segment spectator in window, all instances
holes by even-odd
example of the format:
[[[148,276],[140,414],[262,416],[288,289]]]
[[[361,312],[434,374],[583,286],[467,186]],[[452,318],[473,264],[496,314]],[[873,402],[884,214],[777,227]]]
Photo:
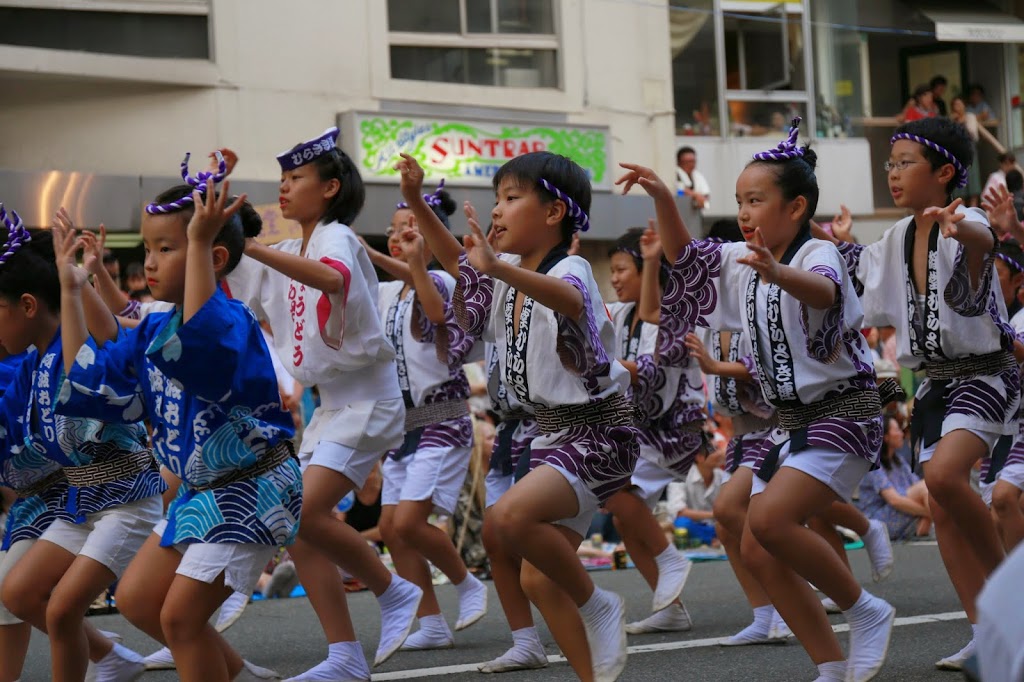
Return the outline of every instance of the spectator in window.
[[[706,179],[696,168],[696,152],[692,147],[684,146],[678,150],[676,175],[677,183],[677,190],[684,193],[690,198],[693,207],[699,211],[710,209],[710,199],[711,189]]]
[[[954,97],[950,104],[950,119],[964,127],[971,142],[973,158],[978,160],[977,145],[980,136],[978,119],[975,114],[968,111],[962,97]],[[953,193],[954,198],[960,198],[964,200],[965,205],[976,207],[980,202],[982,185],[979,165],[976,161],[968,167],[968,183],[965,187],[955,189]]]
[[[1007,173],[1016,168],[1016,160],[1013,153],[1005,152],[998,155],[997,158],[999,165],[999,169],[990,174],[983,190],[983,196],[988,194],[993,190],[999,186],[1006,186],[1006,177]]]
[[[902,112],[897,118],[900,123],[904,123],[922,119],[935,117],[937,113],[934,104],[933,93],[928,85],[922,84],[917,87]]]
[[[947,79],[941,75],[936,75],[931,80],[929,86],[932,93],[934,106],[938,116],[944,117],[948,115],[946,103],[943,98],[947,89],[948,83]]]
[[[929,534],[931,524],[927,489],[923,480],[911,472],[909,464],[909,449],[905,444],[904,430],[900,418],[890,416],[885,419],[885,429],[879,468],[866,474],[860,484],[858,506],[868,519],[880,521],[885,524],[891,540],[900,540]]]
[[[967,101],[967,111],[976,115],[979,121],[986,121],[995,118],[994,112],[990,106],[985,100],[985,95],[984,88],[979,84],[974,84],[969,87]]]

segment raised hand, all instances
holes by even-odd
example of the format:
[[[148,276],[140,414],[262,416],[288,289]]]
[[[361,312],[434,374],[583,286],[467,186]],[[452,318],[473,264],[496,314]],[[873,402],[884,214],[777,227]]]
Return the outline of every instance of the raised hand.
[[[648,221],[648,226],[641,237],[640,242],[641,257],[646,262],[651,262],[660,263],[662,256],[662,249],[661,242],[655,227],[655,221],[652,219]]]
[[[833,236],[840,241],[847,242],[851,241],[853,220],[850,211],[846,205],[841,204],[841,212],[834,217],[831,226]]]
[[[415,228],[412,223],[403,229],[399,236],[399,245],[405,257],[406,262],[418,261],[422,261],[424,257],[424,240],[420,232]]]
[[[957,214],[956,209],[963,204],[963,198],[957,198],[945,208],[937,207],[929,207],[921,214],[925,217],[934,219],[938,223],[941,233],[944,238],[957,238],[959,233],[957,223],[961,222],[966,216],[965,214]]]
[[[1024,234],[1024,229],[1018,219],[1013,196],[1004,185],[997,185],[984,195],[982,205],[988,216],[991,225],[1001,237],[1008,235],[1019,240]]]
[[[622,194],[627,194],[634,185],[639,185],[653,198],[668,196],[672,197],[672,192],[652,169],[637,164],[621,163],[619,165],[628,171],[616,181],[615,185],[624,185]]]
[[[697,361],[702,371],[706,374],[717,374],[718,364],[717,360],[710,356],[705,346],[697,335],[689,332],[685,338],[685,344],[691,357]]]
[[[469,219],[468,223],[471,232],[463,238],[463,243],[469,263],[474,268],[484,274],[489,274],[499,262],[492,246],[482,231],[478,222],[474,219]]]
[[[85,246],[84,241],[76,235],[76,231],[66,212],[61,209],[56,216],[51,229],[58,275],[62,288],[75,291],[80,291],[82,286],[88,282],[88,272],[77,265],[77,252]]]
[[[425,174],[422,168],[416,159],[410,155],[405,153],[400,153],[401,159],[394,167],[400,174],[400,190],[403,197],[407,203],[412,203],[412,201],[422,196],[422,190]]]
[[[228,148],[222,148],[218,150],[223,157],[226,165],[226,175],[230,175],[238,162],[239,158],[235,152]],[[216,156],[216,152],[212,152],[208,155],[211,160],[209,171],[216,173],[219,171],[219,164]]]
[[[226,207],[230,185],[229,181],[224,183],[218,195],[216,191],[216,186],[211,177],[207,182],[207,188],[205,197],[197,191],[193,192],[195,211],[187,227],[187,236],[190,241],[196,241],[212,244],[226,222],[240,209],[246,198],[244,194],[236,198],[230,205]]]
[[[82,265],[87,272],[92,275],[98,274],[99,270],[103,268],[103,254],[106,235],[105,230],[105,226],[100,225],[101,236],[99,237],[91,231],[83,231],[79,238],[83,247]]]
[[[766,246],[760,227],[755,230],[754,237],[745,244],[751,253],[736,260],[739,263],[748,265],[757,271],[766,283],[775,283],[778,279],[780,265]]]

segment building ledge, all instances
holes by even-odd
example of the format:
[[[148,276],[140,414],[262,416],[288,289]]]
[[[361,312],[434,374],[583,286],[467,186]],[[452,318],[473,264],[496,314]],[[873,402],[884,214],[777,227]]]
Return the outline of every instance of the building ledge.
[[[0,45],[0,72],[22,75],[56,76],[127,82],[204,87],[212,87],[221,84],[219,67],[207,60],[185,59],[161,59],[112,55],[4,45]]]

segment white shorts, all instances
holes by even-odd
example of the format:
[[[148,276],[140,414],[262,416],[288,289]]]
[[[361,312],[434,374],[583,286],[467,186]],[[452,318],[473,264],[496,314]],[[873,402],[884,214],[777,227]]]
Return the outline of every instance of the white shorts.
[[[679,480],[673,473],[641,457],[637,461],[630,483],[629,491],[644,501],[649,509],[654,510],[668,484]]]
[[[987,484],[983,482],[980,486],[982,499],[986,505],[991,507],[994,487],[997,482],[1003,481],[1021,490],[1024,490],[1024,464],[1019,464],[1016,463],[1005,466],[997,475],[996,482]]]
[[[545,462],[544,465],[549,466],[559,472],[571,486],[576,495],[579,509],[577,514],[573,517],[556,521],[555,525],[563,526],[575,532],[582,538],[585,538],[594,515],[600,507],[598,498],[585,482],[563,468],[557,465]]]
[[[350,479],[357,489],[362,487],[382,453],[402,445],[405,429],[405,410],[403,400],[399,399],[374,401],[368,400],[353,402],[340,409],[328,409],[323,406],[317,408],[304,431],[298,454],[302,471],[311,465],[321,466],[338,472]]]
[[[211,585],[223,572],[225,586],[235,591],[251,596],[263,570],[279,549],[273,546],[250,543],[179,543],[173,546],[183,556],[176,570],[176,574],[185,576]],[[163,536],[167,523],[164,519],[152,531],[158,538]]]
[[[472,447],[424,447],[398,461],[389,457],[385,459],[381,470],[384,478],[381,505],[397,505],[401,500],[416,501],[432,500],[436,509],[448,514],[453,514],[457,506],[459,495],[466,478]]]
[[[779,466],[793,468],[806,474],[828,486],[844,501],[849,502],[855,489],[863,477],[871,469],[871,463],[862,457],[833,450],[809,447],[790,457],[790,445],[788,441],[783,447],[779,456]],[[755,474],[752,484],[751,497],[764,491],[769,484]]]
[[[15,565],[28,551],[31,547],[35,544],[36,540],[22,540],[12,544],[8,550],[0,552],[0,589],[2,586],[3,582],[7,575]],[[0,605],[0,626],[15,625],[20,624],[22,621],[11,613],[1,602]]]
[[[993,448],[1002,435],[997,433],[986,432],[973,429],[964,429],[980,438],[987,446],[988,454],[991,455]],[[930,446],[921,449],[918,458],[918,462],[922,465],[931,460],[941,439]]]
[[[88,515],[83,523],[76,524],[61,520],[55,520],[40,538],[64,549],[74,555],[89,557],[105,566],[119,579],[163,515],[163,504],[161,495],[155,495],[147,498]]]
[[[494,470],[489,470],[485,477],[486,502],[485,502],[486,508],[490,508],[511,488],[515,481],[514,474],[502,475],[500,471]]]

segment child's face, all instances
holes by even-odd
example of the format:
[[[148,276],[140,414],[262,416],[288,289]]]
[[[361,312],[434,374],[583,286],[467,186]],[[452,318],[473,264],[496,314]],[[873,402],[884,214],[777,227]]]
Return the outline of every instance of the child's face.
[[[1017,292],[1021,285],[1021,281],[1024,280],[1024,274],[1014,272],[1005,262],[1000,259],[995,259],[995,265],[999,283],[1005,304],[1009,307],[1015,302],[1016,298]]]
[[[888,172],[888,185],[896,207],[920,210],[936,205],[945,205],[946,185],[952,178],[954,171],[952,165],[948,164],[933,170],[930,163],[923,155],[923,146],[916,142],[901,139],[896,141],[892,148],[889,161],[894,164],[906,161],[907,167],[901,171],[895,167]]]
[[[39,315],[32,315],[28,309],[31,304],[27,303],[25,299],[32,299],[38,313],[40,302],[34,297],[26,295],[15,300],[11,300],[6,297],[0,297],[0,343],[9,353],[14,354],[23,352],[32,344],[35,337],[36,325],[34,321]]]
[[[505,177],[496,191],[496,202],[491,214],[495,236],[493,244],[496,251],[522,255],[530,254],[550,243],[552,234],[560,238],[561,213],[555,214],[556,202],[542,202],[535,189],[520,184],[516,178]]]
[[[611,284],[616,293],[618,300],[624,303],[640,301],[641,276],[636,266],[635,259],[629,254],[622,252],[616,252],[610,257]]]
[[[773,250],[792,241],[800,226],[806,206],[806,200],[800,197],[791,201],[786,201],[778,184],[778,177],[776,171],[766,164],[755,163],[745,168],[737,180],[736,189],[736,196],[738,207],[737,219],[744,239],[749,242],[754,236],[756,228],[760,228],[767,248]]]
[[[325,182],[320,180],[318,172],[313,164],[309,164],[282,173],[279,189],[279,202],[283,218],[303,223],[316,220],[325,213],[331,199],[334,195],[333,189],[334,185],[331,181]]]
[[[187,241],[186,228],[181,214],[154,215],[144,214],[141,230],[145,252],[144,266],[146,277],[146,284],[155,299],[181,305],[184,299]]]
[[[393,215],[387,234],[389,254],[393,257],[399,259],[404,260],[404,255],[400,245],[400,236],[404,229],[410,226],[413,215],[411,209],[397,209]]]

